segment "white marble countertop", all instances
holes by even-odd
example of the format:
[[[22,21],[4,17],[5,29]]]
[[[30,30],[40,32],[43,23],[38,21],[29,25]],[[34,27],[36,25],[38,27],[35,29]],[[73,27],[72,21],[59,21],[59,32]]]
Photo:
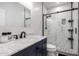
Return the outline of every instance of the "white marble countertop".
[[[0,44],[0,56],[9,56],[13,54],[18,52],[19,51],[32,45],[35,43],[40,41],[44,39],[45,38],[47,37],[43,36],[45,37],[41,36],[37,36],[33,35],[35,36],[26,36],[28,37],[24,39],[20,39],[14,40],[9,42],[3,43]]]

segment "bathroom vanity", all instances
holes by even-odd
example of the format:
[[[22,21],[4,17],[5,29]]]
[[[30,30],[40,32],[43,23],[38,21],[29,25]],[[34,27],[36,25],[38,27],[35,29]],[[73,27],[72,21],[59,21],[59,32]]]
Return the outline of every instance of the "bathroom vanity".
[[[33,32],[35,34],[36,31],[33,31],[33,29],[35,27],[38,27],[34,25],[34,26],[30,26],[32,25],[34,21],[31,20],[32,16],[31,18],[31,11],[27,8],[21,4],[17,2],[9,2],[11,3],[7,2],[1,2],[0,5],[1,5],[0,8],[0,16],[1,14],[0,19],[0,56],[38,56],[36,55],[40,56],[47,55],[46,51],[47,47],[46,49],[47,40],[46,37],[40,36],[35,36],[37,35],[33,36],[27,36],[27,35],[29,32]],[[25,31],[27,34],[25,35],[25,33],[21,31]],[[39,30],[37,33],[38,35]],[[32,28],[30,27],[34,27],[33,28]],[[23,37],[21,36],[25,36],[24,37]],[[42,29],[41,27],[40,29]],[[6,33],[7,31],[7,35]],[[26,36],[26,39],[25,37]]]
[[[47,51],[46,43],[47,45],[47,38],[42,36],[27,36],[26,38],[14,40],[9,42],[0,44],[0,56],[11,56],[9,55],[14,56],[46,56],[47,54],[46,50]]]

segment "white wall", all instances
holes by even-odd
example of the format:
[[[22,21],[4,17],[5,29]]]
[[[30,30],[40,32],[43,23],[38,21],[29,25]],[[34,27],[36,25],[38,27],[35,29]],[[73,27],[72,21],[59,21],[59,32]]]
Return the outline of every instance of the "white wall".
[[[32,11],[31,18],[31,27],[35,34],[38,35],[42,35],[42,2],[35,2],[34,1],[32,10],[31,13]],[[43,5],[43,13],[46,14],[47,12],[47,11]]]
[[[1,9],[0,10],[0,26],[4,26],[5,24],[5,10]]]
[[[31,13],[32,11],[31,16],[31,28],[34,32],[36,35],[42,35],[42,3],[40,2],[35,2],[34,1],[32,10]]]

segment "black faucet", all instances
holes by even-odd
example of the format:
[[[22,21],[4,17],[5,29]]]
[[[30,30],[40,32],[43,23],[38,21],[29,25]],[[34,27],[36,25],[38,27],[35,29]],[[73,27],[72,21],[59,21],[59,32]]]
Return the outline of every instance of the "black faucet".
[[[22,33],[21,31],[20,38],[26,38],[26,32],[23,31]]]

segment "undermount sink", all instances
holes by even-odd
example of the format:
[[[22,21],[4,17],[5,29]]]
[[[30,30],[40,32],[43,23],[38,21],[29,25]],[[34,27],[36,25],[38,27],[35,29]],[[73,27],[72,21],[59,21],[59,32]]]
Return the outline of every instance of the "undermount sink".
[[[33,39],[39,39],[43,36],[33,35],[27,35],[26,38]]]
[[[29,38],[31,43],[32,39],[33,40],[39,39],[43,37],[39,35],[27,35],[26,38],[22,38],[22,40],[24,39],[28,40]],[[7,36],[4,36],[0,38],[0,44],[7,43],[8,42],[15,41],[15,39],[13,39],[13,38],[9,40]],[[18,42],[20,39],[17,39]]]

